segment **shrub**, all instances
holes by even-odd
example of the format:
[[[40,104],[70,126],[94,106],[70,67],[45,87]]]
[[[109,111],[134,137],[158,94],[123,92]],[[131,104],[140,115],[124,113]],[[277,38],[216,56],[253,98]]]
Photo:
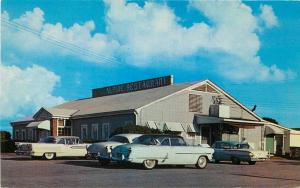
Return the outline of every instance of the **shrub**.
[[[14,141],[12,140],[11,139],[11,134],[9,132],[5,131],[0,131],[0,135],[1,149],[1,153],[4,152],[14,152],[16,150],[16,146]]]
[[[161,134],[164,133],[159,130],[157,129],[152,129],[148,127],[144,126],[134,125],[128,125],[126,126],[117,128],[110,136],[112,136],[118,134],[126,133],[137,134]]]

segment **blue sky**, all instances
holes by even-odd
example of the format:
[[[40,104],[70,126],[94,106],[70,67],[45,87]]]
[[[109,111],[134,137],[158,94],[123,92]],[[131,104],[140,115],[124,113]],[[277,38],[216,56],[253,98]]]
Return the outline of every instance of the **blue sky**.
[[[271,117],[288,127],[300,127],[300,103],[298,98],[300,93],[300,40],[299,36],[300,26],[300,4],[296,2],[253,2],[157,1],[144,2],[140,1],[72,1],[28,0],[21,1],[2,1],[1,20],[1,52],[2,58],[0,66],[1,80],[0,107],[1,129],[10,130],[9,121],[21,118],[32,114],[42,106],[52,106],[69,100],[90,97],[92,88],[166,75],[173,74],[177,83],[206,79],[210,79],[248,107],[257,106],[256,113],[262,117]]]

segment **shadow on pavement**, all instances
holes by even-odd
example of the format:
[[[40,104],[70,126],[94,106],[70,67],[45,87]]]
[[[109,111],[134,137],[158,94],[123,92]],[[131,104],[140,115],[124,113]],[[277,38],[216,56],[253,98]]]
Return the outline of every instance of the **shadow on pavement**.
[[[280,165],[295,165],[300,166],[300,161],[292,160],[274,160],[273,162]]]
[[[272,177],[264,176],[252,175],[242,174],[238,174],[232,173],[231,175],[241,176],[248,177],[252,177],[259,178],[268,179],[279,180],[283,180],[296,181],[300,181],[299,179],[282,178],[278,177]]]
[[[113,162],[107,165],[103,166],[97,161],[94,161],[89,160],[85,161],[65,161],[60,164],[64,164],[77,166],[81,166],[95,168],[114,169],[133,169],[144,170],[141,164],[119,164],[115,162]],[[196,169],[196,168],[192,166],[176,165],[160,165],[155,167],[155,168],[162,169],[185,169],[189,168]]]

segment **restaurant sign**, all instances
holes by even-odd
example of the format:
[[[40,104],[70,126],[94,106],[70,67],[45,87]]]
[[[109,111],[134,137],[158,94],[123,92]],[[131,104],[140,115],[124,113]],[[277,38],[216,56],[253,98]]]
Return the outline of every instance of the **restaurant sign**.
[[[170,75],[168,76],[167,76],[155,78],[144,80],[133,82],[117,85],[100,88],[94,89],[92,91],[92,97],[100,97],[105,96],[118,94],[131,92],[149,89],[165,86],[173,84],[173,77],[174,76]]]

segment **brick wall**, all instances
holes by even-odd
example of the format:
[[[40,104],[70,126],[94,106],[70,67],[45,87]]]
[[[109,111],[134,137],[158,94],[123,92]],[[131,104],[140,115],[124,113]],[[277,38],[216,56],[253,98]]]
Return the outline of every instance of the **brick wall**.
[[[58,119],[54,118],[50,120],[50,135],[53,136],[58,136],[57,133],[58,125],[57,124],[57,120]]]

